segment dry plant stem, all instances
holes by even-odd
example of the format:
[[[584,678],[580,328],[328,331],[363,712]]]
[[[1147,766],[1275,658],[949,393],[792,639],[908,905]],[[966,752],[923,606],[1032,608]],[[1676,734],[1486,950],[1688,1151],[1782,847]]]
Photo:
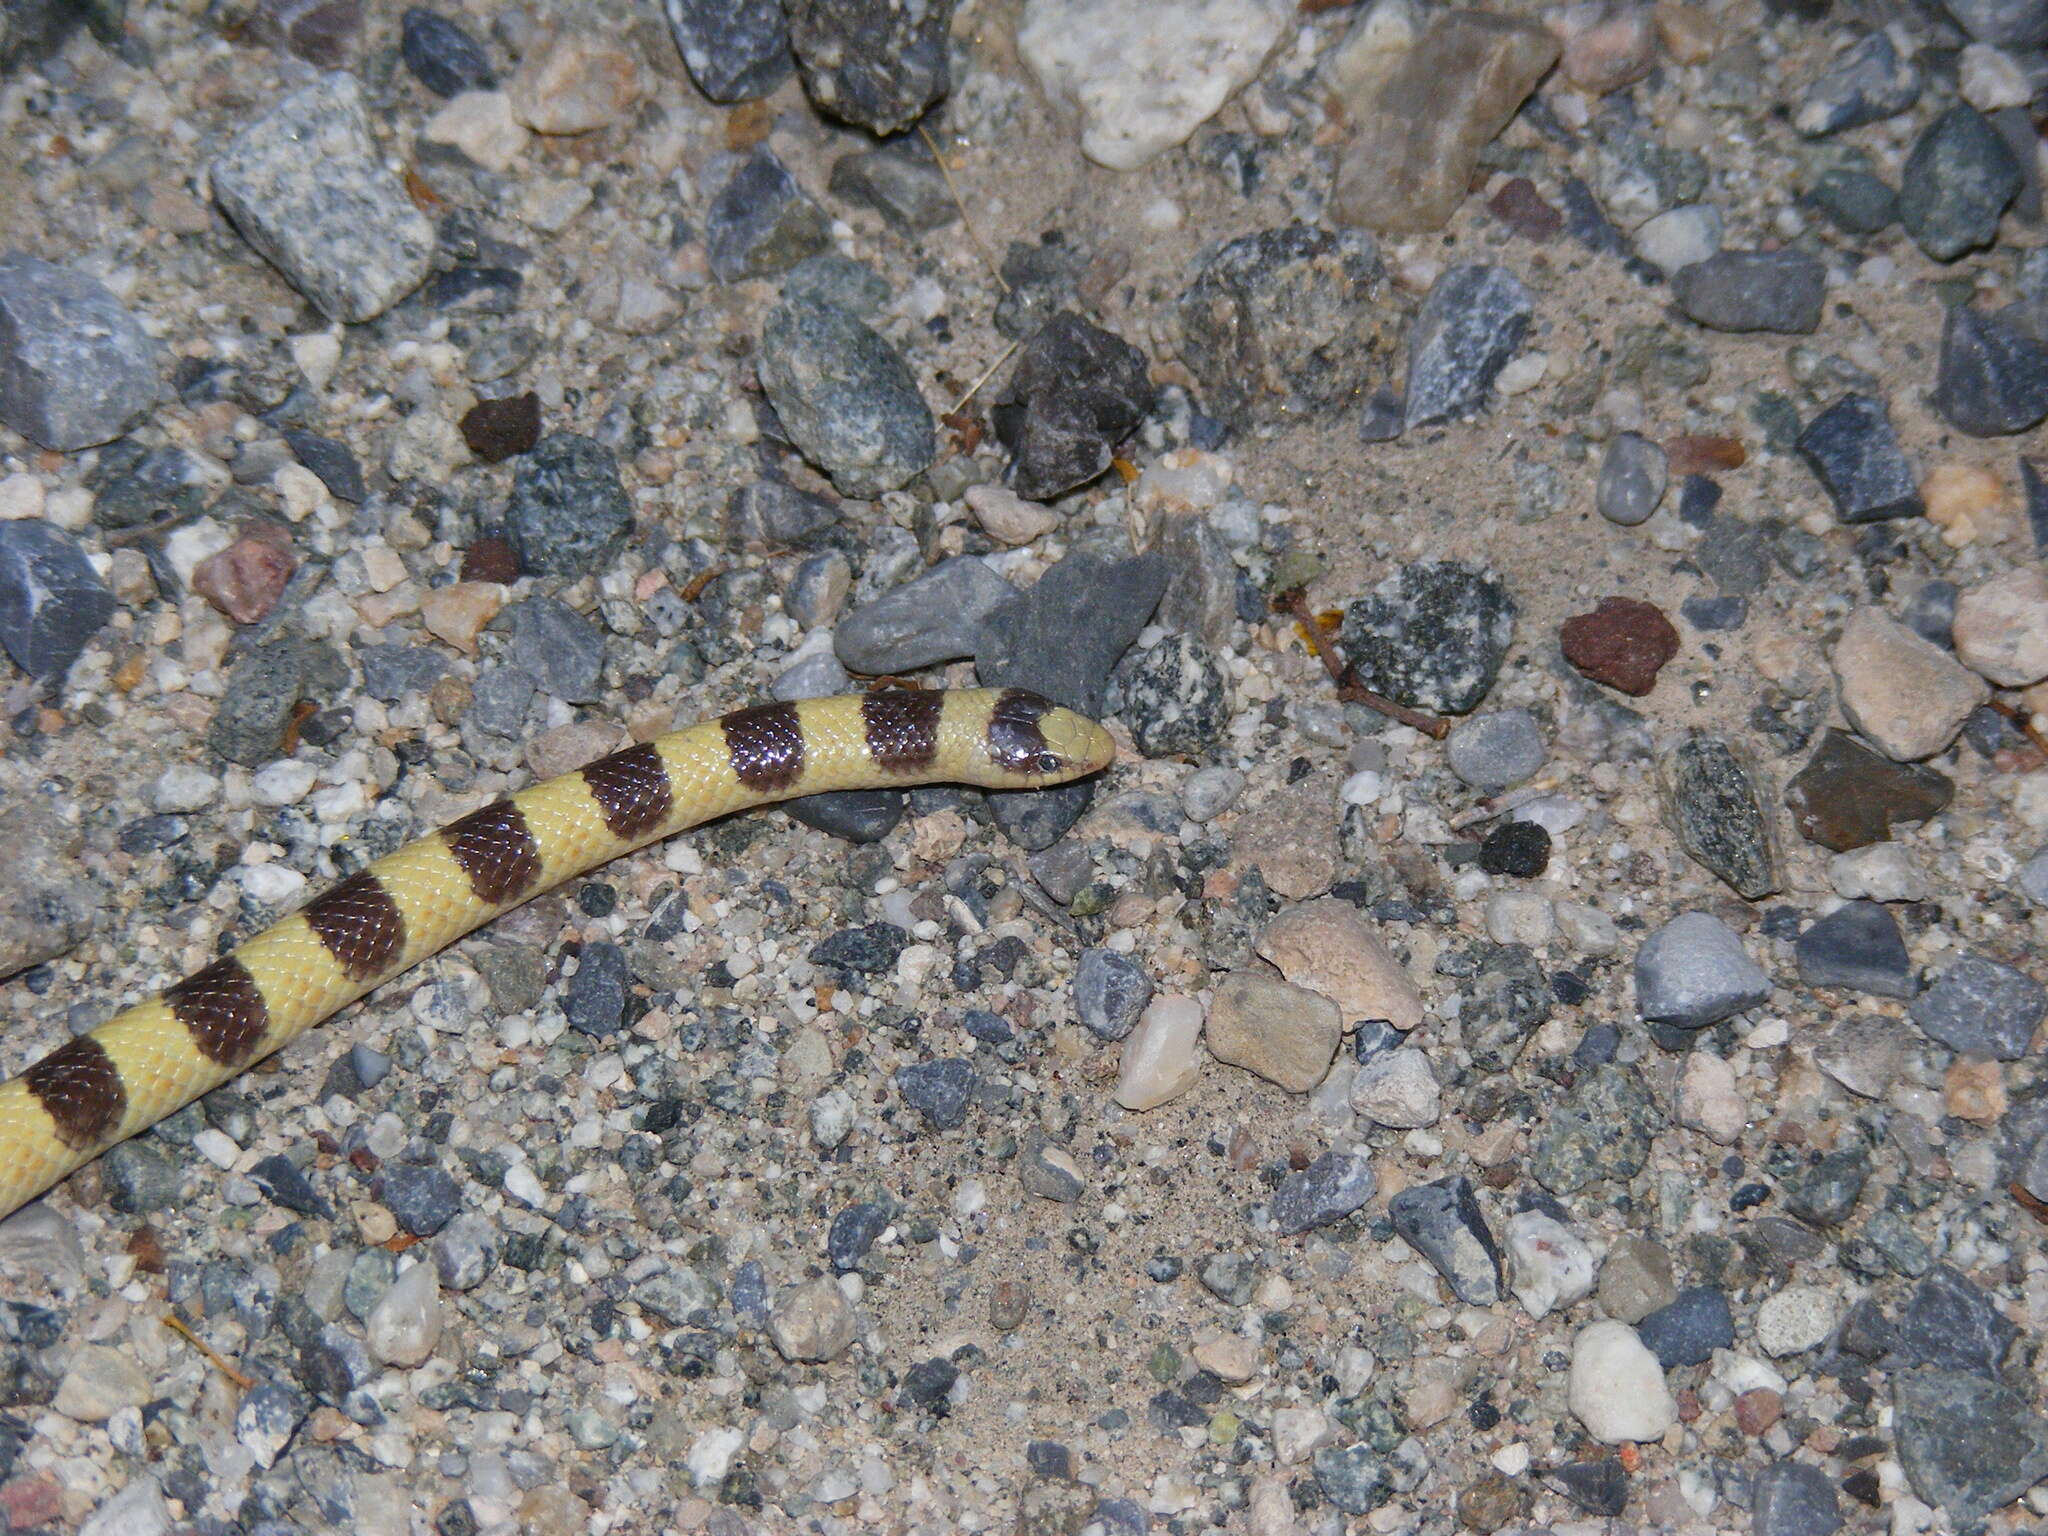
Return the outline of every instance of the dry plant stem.
[[[1989,706],[2009,721],[2044,755],[2048,755],[2048,738],[2034,724],[2030,713],[2023,708],[1993,697]]]
[[[983,239],[959,192],[949,166],[925,126],[921,122],[918,126],[918,133],[940,169],[951,196],[961,214],[963,223],[999,288],[1006,293],[1010,291],[989,248]]]
[[[256,1384],[253,1379],[232,1365],[202,1339],[176,1313],[169,1313],[163,1319],[165,1325],[181,1335],[218,1369],[244,1391],[253,1390]]]
[[[1449,734],[1449,722],[1443,718],[1409,708],[1363,687],[1352,680],[1348,667],[1321,637],[1317,621],[1309,610],[1303,590],[1295,589],[1276,598],[1275,606],[1297,620],[1311,651],[1323,664],[1334,683],[1339,701],[1359,703],[1439,740]]]
[[[956,416],[964,409],[1017,349],[1021,345],[1021,341],[1012,341],[969,387],[947,415]]]

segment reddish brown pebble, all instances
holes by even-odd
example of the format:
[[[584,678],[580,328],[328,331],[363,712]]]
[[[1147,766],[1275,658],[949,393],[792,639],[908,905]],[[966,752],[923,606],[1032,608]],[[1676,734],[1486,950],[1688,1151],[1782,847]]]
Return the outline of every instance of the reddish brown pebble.
[[[498,536],[487,536],[477,540],[466,549],[462,563],[461,576],[463,581],[509,584],[517,580],[519,573],[517,556],[508,541]]]
[[[1742,467],[1747,461],[1747,449],[1739,439],[1723,436],[1679,435],[1666,440],[1663,445],[1667,457],[1668,473],[1672,478],[1733,470]]]
[[[279,524],[253,519],[243,523],[234,542],[201,562],[193,572],[193,588],[214,607],[237,624],[250,624],[267,616],[276,605],[297,566],[289,532]]]
[[[1546,242],[1556,237],[1563,227],[1563,215],[1543,198],[1529,178],[1515,177],[1506,182],[1487,202],[1488,209],[1515,233],[1536,242]]]
[[[1628,598],[1604,598],[1593,613],[1574,616],[1561,627],[1560,638],[1566,659],[1587,677],[1633,696],[1647,695],[1655,685],[1660,668],[1676,655],[1680,641],[1676,630],[1656,605]]]
[[[496,463],[529,450],[539,441],[541,422],[540,403],[537,394],[530,391],[519,396],[483,400],[466,412],[460,423],[460,430],[470,450],[487,463]]]
[[[1733,1405],[1733,1412],[1738,1426],[1743,1433],[1753,1438],[1761,1436],[1780,1420],[1782,1413],[1782,1401],[1779,1393],[1771,1389],[1760,1387],[1738,1394]]]
[[[37,1474],[30,1474],[0,1485],[0,1519],[8,1530],[25,1530],[54,1524],[64,1513],[62,1490],[58,1484]]]
[[[1691,1388],[1680,1388],[1672,1394],[1681,1422],[1690,1423],[1695,1421],[1701,1416],[1702,1408],[1696,1393]]]

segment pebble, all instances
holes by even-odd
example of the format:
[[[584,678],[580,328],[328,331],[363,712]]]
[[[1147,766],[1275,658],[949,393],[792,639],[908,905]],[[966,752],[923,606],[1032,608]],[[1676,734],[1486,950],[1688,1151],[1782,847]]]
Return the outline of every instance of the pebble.
[[[1925,900],[1930,888],[1928,878],[1912,852],[1899,843],[1886,841],[1836,855],[1828,861],[1828,878],[1836,894],[1849,901],[1906,902]]]
[[[601,131],[626,122],[642,93],[641,74],[632,54],[612,45],[606,37],[581,28],[565,27],[543,33],[525,54],[506,91],[515,119],[538,134],[575,135]]]
[[[1353,1110],[1375,1125],[1397,1129],[1412,1129],[1436,1125],[1441,1113],[1441,1088],[1425,1052],[1413,1047],[1379,1052],[1362,1061],[1352,1078],[1349,1101]]]
[[[505,531],[522,571],[574,578],[602,571],[615,560],[633,526],[633,505],[622,484],[613,451],[590,437],[559,431],[540,440],[520,461],[505,513]]]
[[[1887,841],[1895,828],[1925,822],[1944,810],[1953,794],[1953,783],[1946,776],[1920,765],[1895,763],[1845,732],[1830,730],[1810,761],[1788,782],[1786,800],[1803,835],[1810,841],[1840,853]]]
[[[79,1422],[103,1423],[124,1409],[141,1407],[152,1399],[151,1378],[120,1349],[95,1344],[82,1344],[73,1349],[50,1405],[59,1413]]]
[[[940,562],[916,578],[849,612],[834,629],[834,652],[851,672],[875,675],[897,674],[973,654],[983,622],[1019,594],[980,557],[963,555]]]
[[[1860,1147],[1848,1146],[1824,1155],[1802,1172],[1790,1191],[1787,1202],[1791,1212],[1810,1224],[1825,1227],[1838,1226],[1851,1216],[1871,1174],[1871,1164],[1867,1153]]]
[[[1846,624],[1830,658],[1839,682],[1842,711],[1860,732],[1895,762],[1916,761],[1942,751],[1954,740],[1968,715],[1990,696],[1986,683],[1950,655],[1876,608],[1859,608]]]
[[[1422,994],[1369,917],[1349,902],[1326,898],[1290,906],[1270,920],[1256,942],[1257,952],[1274,965],[1291,984],[1333,999],[1346,1023],[1379,1018],[1404,1031],[1415,1028],[1425,1016]]]
[[[1236,427],[1305,419],[1351,400],[1358,380],[1384,372],[1386,313],[1382,264],[1374,241],[1355,229],[1330,231],[1298,223],[1255,232],[1227,242],[1204,260],[1177,304],[1181,359],[1200,382],[1203,410]]]
[[[1154,395],[1144,354],[1122,338],[1069,312],[1054,315],[1025,342],[993,412],[996,433],[1011,456],[1005,480],[1018,495],[1034,501],[1050,500],[1086,484],[1109,469],[1115,447],[1138,427],[1148,412]]]
[[[1471,1306],[1491,1306],[1498,1300],[1504,1284],[1500,1250],[1478,1204],[1470,1180],[1460,1175],[1402,1189],[1388,1202],[1388,1215],[1398,1235],[1434,1266],[1460,1299]]]
[[[1582,1073],[1556,1104],[1540,1134],[1530,1169],[1540,1184],[1555,1195],[1570,1195],[1602,1179],[1625,1181],[1639,1171],[1647,1159],[1652,1137],[1664,1122],[1637,1074],[1624,1067],[1601,1063]]]
[[[312,1410],[312,1399],[289,1384],[263,1380],[244,1395],[234,1419],[236,1438],[253,1456],[258,1466],[268,1468],[275,1464]]]
[[[1093,1035],[1104,1040],[1121,1040],[1130,1034],[1153,996],[1153,982],[1141,965],[1128,956],[1103,948],[1091,948],[1082,953],[1075,968],[1074,1001],[1077,1018]]]
[[[1843,1527],[1836,1487],[1821,1469],[1793,1461],[1778,1461],[1759,1471],[1750,1490],[1753,1536],[1831,1536]]]
[[[788,1288],[776,1298],[768,1323],[768,1334],[777,1351],[788,1361],[825,1363],[838,1358],[852,1345],[856,1334],[856,1316],[841,1289],[831,1278],[819,1277]]]
[[[78,1536],[169,1536],[178,1527],[157,1477],[143,1473],[135,1476],[121,1489],[107,1498],[78,1528]]]
[[[361,90],[352,76],[335,71],[293,91],[236,134],[209,170],[213,194],[247,241],[328,318],[357,324],[375,318],[417,288],[429,273],[435,246],[434,226],[410,201],[371,135]]]
[[[1379,1452],[1363,1441],[1341,1446],[1324,1446],[1312,1452],[1311,1463],[1318,1490],[1337,1509],[1350,1515],[1368,1515],[1388,1500],[1394,1491],[1391,1475]]]
[[[1228,977],[1216,989],[1205,1026],[1205,1040],[1211,1054],[1219,1061],[1244,1068],[1292,1093],[1305,1093],[1323,1081],[1344,1031],[1337,1005],[1321,994],[1284,982],[1241,971]]]
[[[1983,312],[1965,303],[1949,307],[1944,323],[1932,402],[1943,417],[1962,431],[1982,438],[2024,432],[2048,417],[2048,349],[1999,314]]]
[[[1027,1192],[1056,1202],[1070,1204],[1079,1200],[1086,1190],[1086,1180],[1078,1162],[1063,1148],[1040,1142],[1019,1159],[1018,1172],[1019,1182]]]
[[[1820,259],[1806,252],[1788,249],[1775,251],[1721,251],[1672,275],[1672,291],[1679,308],[1695,322],[1717,331],[1741,333],[1764,332],[1793,335],[1810,334],[1818,328],[1825,296],[1826,270]]]
[[[915,1064],[901,1069],[896,1074],[896,1085],[906,1104],[920,1113],[932,1130],[951,1130],[964,1123],[980,1080],[971,1063],[961,1057]]]
[[[1657,1441],[1678,1421],[1678,1407],[1667,1387],[1657,1360],[1627,1324],[1609,1320],[1590,1323],[1574,1336],[1567,1385],[1567,1399],[1570,1409],[1594,1440],[1604,1444]]]
[[[1887,32],[1876,28],[1837,55],[1803,92],[1792,120],[1797,131],[1810,137],[1819,137],[1886,120],[1912,109],[1921,94],[1921,73],[1909,58],[1901,55]]]
[[[1739,936],[1721,920],[1705,912],[1693,911],[1679,914],[1659,928],[1638,950],[1634,968],[1638,1011],[1645,1019],[1691,1029],[1703,1028],[1763,1003],[1770,994],[1770,979],[1747,953]]]
[[[177,1206],[183,1193],[183,1165],[168,1152],[151,1142],[129,1141],[109,1150],[98,1162],[110,1207],[124,1214],[147,1215]]]
[[[980,484],[969,488],[964,499],[978,526],[1000,544],[1016,548],[1030,544],[1061,526],[1057,512],[1028,501],[1006,487],[992,484]]]
[[[2003,137],[1986,117],[1968,104],[1956,103],[1931,121],[1914,143],[1901,173],[1898,209],[1901,224],[1931,259],[1946,262],[1995,242],[2001,215],[2019,194],[2024,183],[2023,169]]]
[[[2018,872],[2015,883],[2036,906],[2048,908],[2048,850],[2044,850],[2023,864]]]
[[[1824,1343],[1833,1331],[1839,1313],[1834,1293],[1818,1286],[1793,1284],[1765,1298],[1758,1309],[1755,1326],[1757,1344],[1769,1357],[1778,1358],[1805,1352]]]
[[[975,639],[976,673],[984,686],[1027,688],[1090,716],[1101,714],[1112,668],[1135,641],[1161,599],[1166,575],[1163,561],[1155,554],[1125,559],[1109,559],[1077,551],[1053,566],[1029,590],[1013,594],[986,616]],[[996,805],[998,824],[1016,841],[1024,827],[1011,813],[1029,817],[1031,807],[1051,803],[1071,806],[1076,816],[1088,798],[1085,784],[1077,793],[1059,789],[1000,797]],[[1033,850],[1050,844],[1049,838],[1021,844]],[[1051,835],[1055,837],[1073,823],[1070,815]]]
[[[1801,981],[1811,987],[1837,987],[1883,997],[1911,998],[1918,990],[1910,957],[1896,919],[1885,907],[1873,901],[1850,901],[1813,923],[1799,936],[1794,948]]]
[[[1306,1168],[1288,1175],[1274,1192],[1270,1207],[1275,1226],[1283,1237],[1334,1224],[1362,1209],[1376,1192],[1377,1182],[1369,1156],[1363,1151],[1333,1149],[1320,1155]]]
[[[1756,900],[1778,888],[1779,878],[1771,831],[1772,816],[1748,762],[1722,737],[1698,733],[1680,744],[1667,760],[1665,777],[1672,825],[1686,851],[1745,899]]]
[[[1191,636],[1171,634],[1148,647],[1129,651],[1113,673],[1112,703],[1117,715],[1129,726],[1134,744],[1147,757],[1202,757],[1214,751],[1222,740],[1230,715],[1230,698],[1219,659],[1209,646]]]
[[[2048,1012],[2048,989],[2027,973],[1981,953],[1971,952],[1955,958],[1909,1006],[1909,1015],[1924,1034],[1957,1052],[2003,1060],[2018,1060],[2028,1051],[2034,1032]]]
[[[503,1251],[503,1243],[491,1219],[479,1213],[465,1212],[455,1216],[435,1234],[431,1250],[433,1264],[444,1288],[455,1291],[469,1291],[481,1284],[497,1267]]]
[[[1432,15],[1412,45],[1381,70],[1370,94],[1354,90],[1348,106],[1355,126],[1341,154],[1329,212],[1336,221],[1386,233],[1425,234],[1445,227],[1467,196],[1482,152],[1506,126],[1559,57],[1560,45],[1551,30],[1530,19],[1458,9]]]
[[[1678,1291],[1666,1305],[1642,1317],[1636,1325],[1636,1335],[1664,1369],[1705,1364],[1717,1351],[1733,1348],[1735,1340],[1734,1320],[1726,1295],[1717,1288],[1701,1286]]]
[[[1655,605],[1626,597],[1604,597],[1593,612],[1573,616],[1560,627],[1559,637],[1565,659],[1589,679],[1638,698],[1652,691],[1662,667],[1679,653],[1680,639],[1677,630]]]
[[[1735,1071],[1725,1060],[1702,1048],[1688,1053],[1678,1087],[1678,1118],[1681,1125],[1697,1130],[1719,1145],[1734,1145],[1748,1125],[1751,1113],[1749,1103],[1737,1089]]]
[[[298,564],[290,533],[279,524],[253,519],[244,524],[233,542],[201,561],[192,572],[192,588],[218,611],[239,625],[253,624],[271,613],[281,598]]]
[[[1566,1311],[1593,1292],[1598,1263],[1590,1247],[1557,1218],[1538,1208],[1515,1212],[1505,1225],[1505,1241],[1513,1294],[1533,1319],[1540,1319],[1553,1311]]]
[[[1614,1239],[1600,1265],[1597,1287],[1598,1306],[1610,1317],[1631,1326],[1639,1325],[1645,1318],[1671,1305],[1677,1298],[1673,1261],[1668,1251],[1653,1240],[1637,1233],[1623,1233]]]
[[[1182,809],[1189,819],[1199,824],[1207,824],[1235,804],[1245,788],[1245,777],[1236,770],[1221,766],[1201,768],[1183,781],[1180,791]]]
[[[704,237],[713,274],[726,284],[778,274],[831,247],[828,218],[766,145],[758,145],[735,168],[711,200],[705,212]]]
[[[1164,9],[1140,0],[1027,0],[1015,31],[1017,51],[1048,97],[1071,104],[1080,114],[1080,149],[1091,161],[1114,170],[1133,171],[1187,140],[1257,73],[1289,31],[1285,12],[1269,0],[1208,0],[1202,5]]]
[[[112,441],[148,417],[158,398],[161,349],[139,322],[104,285],[89,276],[17,251],[0,254],[0,421],[47,449],[70,453]]]
[[[1519,879],[1532,879],[1542,876],[1548,868],[1553,842],[1546,828],[1535,821],[1513,820],[1497,825],[1482,842],[1476,863],[1483,873]],[[1541,923],[1545,930],[1532,947],[1548,941],[1548,927],[1554,920],[1548,900],[1539,896],[1525,896],[1505,891],[1489,901],[1502,900],[1501,913],[1514,913],[1519,921]],[[1523,940],[1500,939],[1496,942],[1528,942]]]
[[[1534,777],[1546,763],[1550,752],[1535,718],[1527,709],[1513,708],[1475,717],[1455,725],[1445,742],[1446,762],[1462,782],[1483,794],[1494,795]]]
[[[828,115],[885,137],[907,129],[950,89],[948,42],[954,10],[950,0],[907,6],[888,0],[785,0],[791,44],[805,90],[815,106]]]
[[[2020,566],[1970,589],[1958,598],[1953,629],[1954,652],[1961,662],[1999,688],[2022,688],[2048,679],[2048,576],[2038,567]]]
[[[1668,483],[1668,460],[1662,446],[1637,434],[1624,432],[1616,435],[1606,449],[1597,483],[1596,507],[1602,517],[1619,526],[1636,526],[1646,521],[1660,506]]]
[[[1815,417],[1800,433],[1796,447],[1829,494],[1843,523],[1855,524],[1920,515],[1924,510],[1916,477],[1901,448],[1884,403],[1868,395],[1849,393]]]
[[[843,201],[873,210],[903,233],[914,236],[944,227],[960,218],[960,210],[936,161],[918,145],[907,142],[844,154],[834,163],[828,186],[832,194]]]
[[[1125,1109],[1140,1112],[1168,1103],[1193,1089],[1201,1074],[1202,1007],[1197,1000],[1174,993],[1154,997],[1123,1046],[1120,1069],[1113,1097]]]
[[[1994,1299],[1953,1266],[1939,1264],[1929,1271],[1913,1291],[1898,1320],[1896,1346],[1904,1364],[1973,1371],[1987,1376],[1996,1375],[2021,1332],[2000,1310]]]
[[[401,55],[408,69],[429,91],[446,99],[472,91],[491,91],[498,84],[484,47],[458,22],[438,12],[415,5],[404,12],[401,24]]]
[[[439,1166],[398,1164],[386,1167],[381,1182],[381,1197],[403,1231],[417,1237],[431,1236],[442,1230],[461,1209],[461,1185]]]
[[[353,504],[360,504],[367,495],[360,465],[354,454],[345,443],[292,427],[286,427],[281,434],[297,461],[316,476],[333,498]]]
[[[726,104],[760,99],[772,93],[794,70],[784,10],[779,0],[664,0],[664,9],[676,47],[694,83],[711,101]]]
[[[1498,376],[1524,342],[1534,317],[1534,297],[1521,281],[1502,267],[1461,263],[1448,268],[1438,277],[1412,323],[1409,338],[1404,420],[1406,431],[1476,413],[1483,408]]]
[[[1610,1459],[1569,1463],[1558,1468],[1553,1475],[1570,1500],[1585,1512],[1598,1516],[1619,1517],[1626,1508],[1630,1497],[1631,1485],[1629,1475],[1618,1460]]]
[[[849,312],[812,299],[797,299],[779,304],[764,324],[759,360],[761,383],[791,439],[809,461],[827,473],[843,496],[871,497],[900,488],[931,464],[936,453],[933,419],[911,371],[890,344]]]
[[[1513,638],[1516,607],[1502,582],[1490,573],[1453,560],[1406,565],[1369,595],[1353,601],[1345,609],[1338,642],[1363,686],[1410,706],[1441,713],[1465,714],[1477,707],[1494,684]]]
[[[1897,217],[1897,194],[1890,185],[1869,172],[1836,168],[1826,172],[1818,179],[1809,195],[1810,201],[1837,229],[1851,236],[1872,236],[1888,228]]]

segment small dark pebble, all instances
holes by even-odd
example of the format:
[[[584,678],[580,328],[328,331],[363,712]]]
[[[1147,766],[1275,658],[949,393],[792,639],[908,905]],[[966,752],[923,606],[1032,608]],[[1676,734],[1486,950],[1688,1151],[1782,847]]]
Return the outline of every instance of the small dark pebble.
[[[1537,878],[1547,868],[1551,851],[1551,839],[1547,830],[1536,822],[1510,821],[1495,828],[1487,837],[1480,850],[1478,864],[1486,873],[1524,879]]]
[[[459,427],[466,444],[484,462],[493,464],[531,450],[539,440],[541,423],[540,399],[536,393],[529,391],[519,395],[481,400],[463,415]]]

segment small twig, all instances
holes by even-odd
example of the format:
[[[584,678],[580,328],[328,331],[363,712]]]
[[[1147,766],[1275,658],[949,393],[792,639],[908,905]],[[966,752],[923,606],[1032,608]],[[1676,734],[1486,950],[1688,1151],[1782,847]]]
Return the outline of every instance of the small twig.
[[[1499,795],[1482,799],[1447,823],[1451,831],[1461,831],[1470,826],[1505,815],[1553,791],[1558,787],[1556,781],[1545,779]]]
[[[940,169],[951,196],[960,212],[963,223],[1000,289],[1006,294],[1011,290],[1003,278],[990,249],[984,241],[957,187],[950,168],[924,124],[920,122],[917,127],[920,136]]]
[[[1995,697],[1990,700],[1990,707],[2004,717],[2042,753],[2048,757],[2048,738],[2034,724],[2030,712]]]
[[[1296,618],[1312,653],[1321,661],[1336,687],[1339,701],[1358,703],[1436,739],[1443,739],[1449,732],[1449,722],[1443,718],[1410,708],[1363,687],[1354,680],[1348,666],[1322,638],[1317,620],[1309,609],[1303,589],[1296,588],[1275,598],[1273,607]]]
[[[947,415],[957,416],[1021,345],[1021,341],[1013,341],[972,384]]]
[[[220,1371],[245,1391],[252,1390],[257,1385],[254,1380],[231,1364],[196,1334],[177,1313],[167,1313],[163,1319],[165,1325],[181,1335]]]

